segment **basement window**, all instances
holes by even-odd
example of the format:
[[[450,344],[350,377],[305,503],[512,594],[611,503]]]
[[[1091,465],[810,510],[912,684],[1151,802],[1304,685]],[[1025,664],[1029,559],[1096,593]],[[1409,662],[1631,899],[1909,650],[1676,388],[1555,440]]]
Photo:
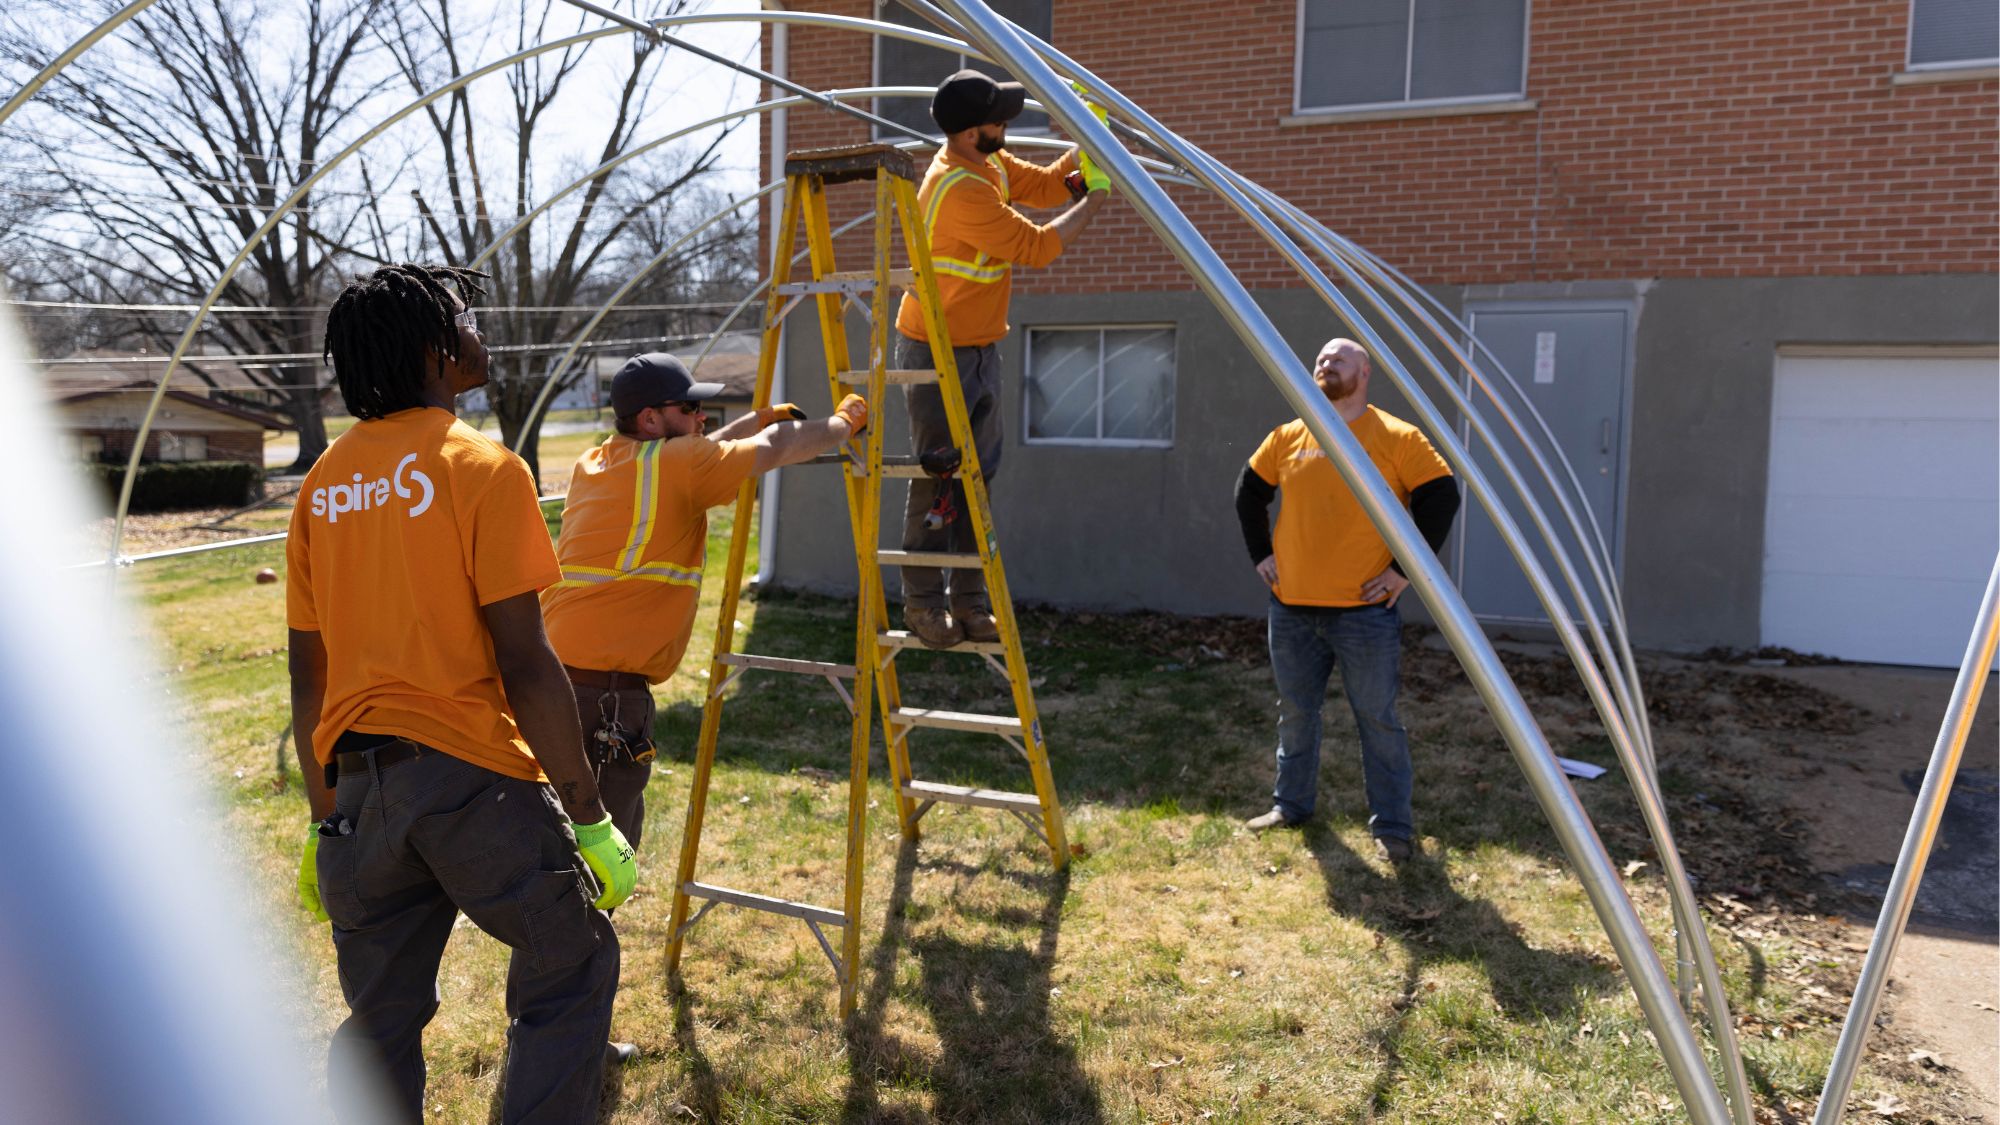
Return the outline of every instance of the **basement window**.
[[[1528,0],[1299,0],[1294,106],[1298,113],[1359,111],[1519,100],[1525,95]]]
[[[1912,71],[1987,66],[2000,63],[2000,9],[1990,0],[1911,0],[1908,52],[1908,68]]]
[[[1061,444],[1124,447],[1170,447],[1173,443],[1175,371],[1175,329],[1170,325],[1033,328],[1027,334],[1024,395],[1024,440],[1030,444]]]
[[[1012,73],[982,60],[972,60],[958,53],[884,36],[877,36],[875,60],[876,85],[935,87],[952,73],[970,66],[1000,81],[1016,81]],[[991,9],[1043,41],[1051,41],[1053,0],[990,0]],[[930,135],[937,135],[937,128],[930,116],[928,98],[875,98],[875,114]],[[939,29],[896,0],[878,0],[876,10],[878,20],[936,33]],[[1047,114],[1029,108],[1009,124],[1010,133],[1039,134],[1048,132]],[[894,140],[887,132],[877,127],[878,137]]]

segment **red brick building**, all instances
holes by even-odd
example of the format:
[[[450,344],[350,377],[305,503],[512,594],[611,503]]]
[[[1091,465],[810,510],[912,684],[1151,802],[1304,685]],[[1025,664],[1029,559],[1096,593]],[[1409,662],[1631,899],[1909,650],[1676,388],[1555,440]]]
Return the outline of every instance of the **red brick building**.
[[[1995,349],[2000,62],[1993,5],[1959,0],[1796,0],[1781,2],[1586,0],[1286,0],[1235,4],[1016,0],[995,7],[1042,35],[1190,141],[1407,273],[1492,345],[1550,422],[1604,525],[1640,643],[1666,647],[1775,644],[1891,663],[1955,663],[2000,537]],[[1005,464],[995,503],[1018,596],[1068,604],[1255,612],[1262,595],[1237,539],[1227,492],[1243,457],[1289,412],[1160,243],[1130,209],[1114,204],[1051,269],[1016,271]],[[764,63],[815,89],[932,83],[959,60],[821,28],[766,30]],[[1177,187],[1171,193],[1305,356],[1345,328],[1260,239],[1212,196]],[[1475,611],[1498,623],[1542,617],[1483,516],[1470,515],[1447,554]],[[830,588],[851,581],[827,547],[842,525],[780,518],[777,579]],[[816,110],[773,123],[791,149],[864,140],[866,124]],[[817,348],[792,348],[793,387],[819,386]],[[834,495],[825,484],[786,484],[782,512]],[[863,18],[879,14],[871,0],[790,5]],[[1118,370],[1105,356],[1130,344],[1159,371]],[[1156,406],[1127,430],[1135,386]],[[1088,395],[1095,332],[1097,413],[1074,405]],[[866,261],[858,238],[840,246],[843,264]],[[918,22],[890,2],[878,17]],[[864,202],[835,192],[836,211]]]

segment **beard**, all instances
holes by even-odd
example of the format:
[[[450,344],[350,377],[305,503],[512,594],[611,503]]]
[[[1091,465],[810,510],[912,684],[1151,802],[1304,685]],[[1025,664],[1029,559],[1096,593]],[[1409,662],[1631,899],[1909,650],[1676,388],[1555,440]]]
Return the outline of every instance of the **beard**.
[[[1007,140],[1003,135],[996,138],[981,136],[975,139],[975,149],[983,155],[991,155],[998,152],[1004,148]]]

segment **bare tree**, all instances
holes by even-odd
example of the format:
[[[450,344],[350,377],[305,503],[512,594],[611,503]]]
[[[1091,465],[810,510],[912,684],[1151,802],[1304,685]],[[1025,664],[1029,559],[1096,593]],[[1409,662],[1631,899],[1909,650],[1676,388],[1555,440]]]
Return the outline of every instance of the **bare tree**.
[[[587,314],[580,310],[552,316],[525,308],[567,308],[602,288],[605,267],[628,260],[632,233],[669,223],[672,201],[717,171],[727,129],[697,145],[647,154],[590,184],[509,241],[491,261],[493,304],[504,310],[482,320],[494,345],[524,349],[496,353],[487,395],[506,442],[519,445],[531,467],[536,469],[540,418],[529,416],[557,344],[570,338]],[[508,118],[496,122],[475,112],[473,95],[463,87],[427,110],[435,143],[434,178],[415,194],[421,213],[448,261],[466,263],[536,204],[538,191],[548,191],[648,140],[639,133],[656,90],[661,47],[637,35],[601,47],[625,52],[617,94],[594,118],[607,122],[593,162],[551,169],[536,153],[550,140],[552,107],[596,43],[573,47],[519,63],[506,72]],[[462,4],[440,0],[390,11],[383,38],[412,89],[432,89],[466,72],[464,14]],[[573,10],[549,0],[520,0],[483,30],[519,50],[598,23],[583,16],[568,31],[550,25]]]
[[[71,299],[194,303],[204,296],[244,242],[321,162],[365,126],[361,113],[396,77],[385,66],[371,73],[365,57],[377,46],[371,27],[393,0],[161,0],[52,81],[20,136],[38,149],[52,181],[50,216],[21,238],[71,263],[62,276],[44,279],[45,290],[71,293]],[[271,311],[210,317],[203,343],[236,354],[311,355],[318,352],[320,312],[335,270],[347,260],[386,253],[388,237],[365,165],[356,169],[362,191],[325,184],[307,197],[259,247],[222,295],[222,303]],[[271,394],[257,405],[277,410],[298,426],[300,472],[326,448],[319,362],[305,359],[246,371]],[[44,29],[73,27],[75,5],[34,2],[8,5],[0,60],[16,68],[39,68],[52,52]],[[173,319],[143,318],[132,324],[135,335],[164,348],[181,328]],[[87,9],[108,14],[117,5],[98,0]],[[188,368],[206,378],[197,357]]]

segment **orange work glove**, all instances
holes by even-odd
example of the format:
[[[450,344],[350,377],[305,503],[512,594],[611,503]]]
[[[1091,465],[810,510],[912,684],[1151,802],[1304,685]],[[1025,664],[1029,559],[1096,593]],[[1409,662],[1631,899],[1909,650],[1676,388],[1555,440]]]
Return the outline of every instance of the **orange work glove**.
[[[859,436],[867,429],[869,410],[866,400],[855,394],[847,394],[835,409],[832,415],[846,419],[851,427],[850,437]]]
[[[774,404],[758,409],[759,428],[766,428],[780,421],[805,421],[808,415],[800,408],[794,404],[788,402]]]

